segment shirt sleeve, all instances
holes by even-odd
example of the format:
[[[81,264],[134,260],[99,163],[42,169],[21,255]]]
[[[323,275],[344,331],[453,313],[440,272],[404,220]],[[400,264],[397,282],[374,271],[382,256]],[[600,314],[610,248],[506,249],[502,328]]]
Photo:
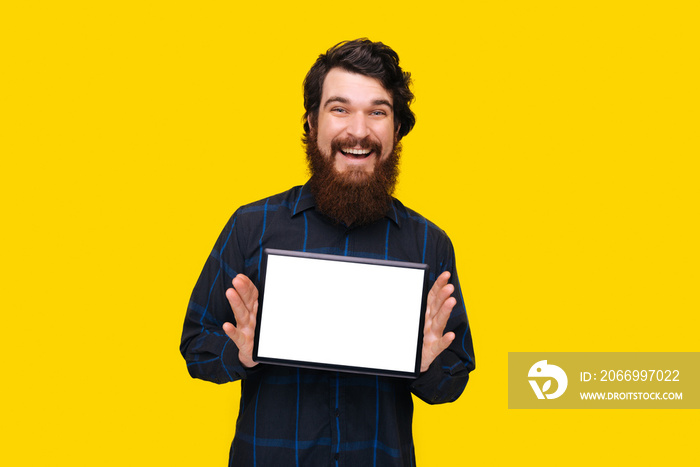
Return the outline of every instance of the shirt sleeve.
[[[444,240],[438,243],[440,263],[444,265],[442,269],[436,272],[436,277],[447,269],[451,275],[450,281],[455,287],[454,296],[457,302],[445,327],[445,333],[451,331],[455,333],[455,338],[448,348],[443,351],[432,363],[428,369],[412,382],[411,391],[420,399],[430,404],[437,404],[455,401],[462,393],[468,381],[470,372],[475,369],[473,343],[456,267],[454,251],[451,241],[445,235]]]
[[[244,261],[239,245],[239,236],[240,224],[235,213],[220,235],[201,273],[190,298],[183,328],[180,350],[186,361],[190,376],[219,384],[246,378],[246,370],[241,364],[238,358],[238,349],[230,338],[223,332],[222,325],[226,322],[235,323],[235,318],[224,292],[231,287],[231,281],[239,272],[243,271]]]

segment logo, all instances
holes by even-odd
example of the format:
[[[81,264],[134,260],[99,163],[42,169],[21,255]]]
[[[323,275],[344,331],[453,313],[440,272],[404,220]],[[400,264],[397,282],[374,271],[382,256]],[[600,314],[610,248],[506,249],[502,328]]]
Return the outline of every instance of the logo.
[[[565,372],[559,366],[547,364],[547,360],[543,360],[534,364],[529,370],[528,377],[533,378],[548,378],[540,389],[537,380],[529,379],[529,382],[538,399],[555,399],[561,396],[566,390],[568,383],[568,379]],[[556,390],[552,393],[546,393],[551,387],[552,378],[557,382]]]

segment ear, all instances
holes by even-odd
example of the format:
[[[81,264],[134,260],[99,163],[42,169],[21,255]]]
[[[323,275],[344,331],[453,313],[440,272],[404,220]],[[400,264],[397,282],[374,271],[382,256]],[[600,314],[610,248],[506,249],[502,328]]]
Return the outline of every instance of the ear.
[[[395,133],[395,137],[398,138],[398,136],[401,126],[401,124],[399,123],[396,129]]]
[[[312,119],[313,121],[312,115],[310,112],[309,115],[307,117],[307,123],[309,126],[310,131],[313,131],[314,127],[313,129]]]

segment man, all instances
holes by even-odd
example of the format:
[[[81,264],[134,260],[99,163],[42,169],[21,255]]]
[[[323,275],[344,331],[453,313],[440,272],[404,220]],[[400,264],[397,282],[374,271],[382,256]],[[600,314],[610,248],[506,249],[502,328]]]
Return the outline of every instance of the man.
[[[221,234],[194,289],[184,325],[181,348],[191,376],[219,383],[241,379],[242,391],[239,416],[230,454],[230,465],[296,466],[394,466],[415,465],[412,431],[413,394],[431,404],[453,401],[461,394],[474,367],[472,340],[457,278],[453,247],[443,231],[392,197],[397,176],[401,140],[412,128],[416,120],[411,109],[410,74],[401,70],[397,53],[383,44],[363,39],[338,44],[319,57],[304,81],[304,139],[311,175],[307,184],[237,209]],[[428,263],[431,272],[420,376],[413,380],[258,364],[252,358],[262,251],[271,248]],[[362,336],[357,336],[357,346],[362,345]]]

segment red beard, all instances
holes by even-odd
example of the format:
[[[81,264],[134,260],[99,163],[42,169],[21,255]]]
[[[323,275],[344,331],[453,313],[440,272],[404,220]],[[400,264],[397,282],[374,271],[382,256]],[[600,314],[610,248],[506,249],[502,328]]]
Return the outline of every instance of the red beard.
[[[384,217],[390,206],[399,171],[400,143],[395,142],[394,147],[388,158],[377,162],[372,173],[367,173],[363,170],[349,170],[342,173],[337,172],[334,165],[334,157],[325,157],[318,148],[316,134],[311,134],[307,141],[306,151],[311,177],[309,184],[319,210],[337,223],[344,222],[347,226],[368,224]],[[358,141],[342,140],[334,139],[331,144],[331,152],[334,156],[340,147],[355,147]],[[377,155],[382,154],[381,144],[366,139],[359,142],[363,148],[371,148]]]

